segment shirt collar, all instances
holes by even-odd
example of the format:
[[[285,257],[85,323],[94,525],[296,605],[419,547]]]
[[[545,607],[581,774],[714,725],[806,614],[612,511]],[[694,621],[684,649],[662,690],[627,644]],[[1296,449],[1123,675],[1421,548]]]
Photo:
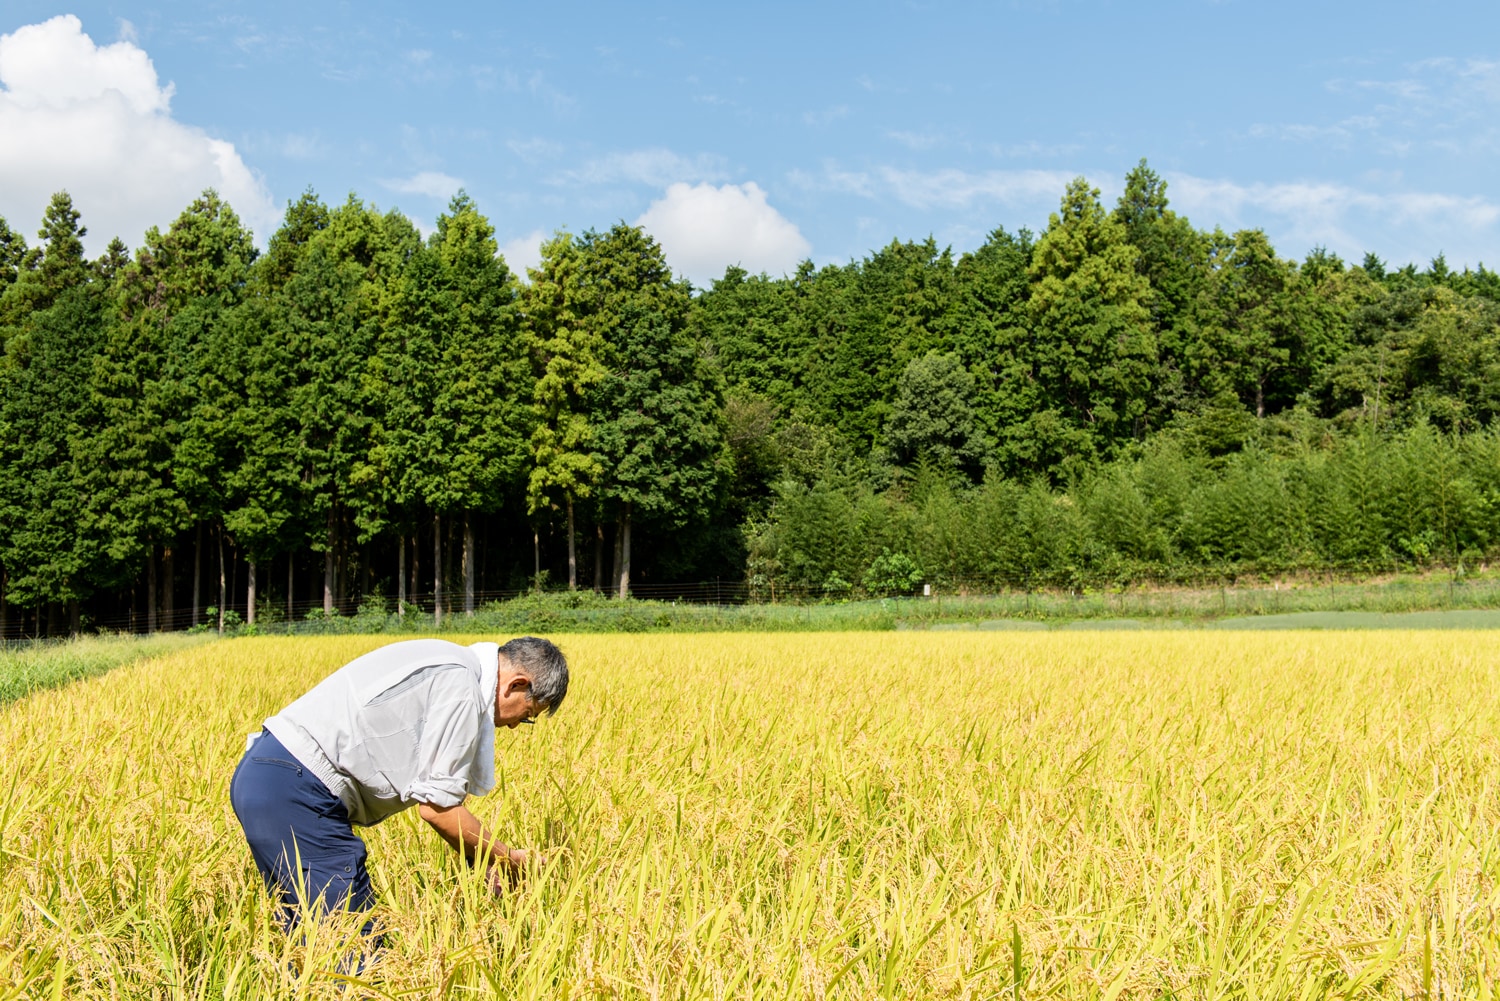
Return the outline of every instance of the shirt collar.
[[[477,656],[479,667],[479,686],[483,702],[483,717],[479,730],[479,746],[470,779],[470,795],[485,795],[495,787],[495,731],[494,717],[498,678],[498,657],[499,645],[492,642],[480,642],[469,645]]]

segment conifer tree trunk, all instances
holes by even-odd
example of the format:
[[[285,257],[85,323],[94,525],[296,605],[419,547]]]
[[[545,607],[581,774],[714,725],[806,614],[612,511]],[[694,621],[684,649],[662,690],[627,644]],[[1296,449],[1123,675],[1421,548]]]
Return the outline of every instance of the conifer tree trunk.
[[[288,561],[287,576],[287,620],[289,624],[294,618],[294,599],[295,561],[293,552],[288,552],[287,557]]]
[[[466,616],[472,616],[474,611],[475,597],[475,565],[474,542],[470,513],[466,511],[464,515],[462,565],[464,584],[464,611]]]
[[[534,555],[534,569],[533,586],[538,589],[540,588],[540,575],[541,571],[540,562],[539,535],[539,529],[534,528],[533,533]]]
[[[419,580],[420,542],[418,531],[414,530],[411,542],[411,560],[409,593],[414,603],[420,605],[417,601]]]
[[[433,522],[433,552],[434,574],[434,616],[435,625],[441,625],[442,611],[442,588],[443,574],[441,530],[441,519],[438,513],[434,511]]]
[[[148,633],[155,633],[158,629],[157,608],[158,586],[156,560],[156,548],[154,544],[148,547],[147,562],[146,611]]]
[[[631,563],[631,505],[627,503],[622,517],[621,526],[622,535],[621,544],[621,569],[619,585],[619,597],[623,599],[629,596]]]
[[[336,522],[337,542],[335,553],[334,595],[336,608],[342,610],[346,608],[350,589],[348,549],[348,534],[340,522]]]
[[[334,513],[330,507],[327,519],[327,534],[324,563],[323,608],[325,616],[333,615],[334,605],[334,588],[335,558],[334,545],[335,523]]]
[[[161,613],[162,629],[171,630],[175,628],[175,603],[174,599],[175,567],[174,555],[172,547],[164,547],[163,552],[163,575],[161,597]]]
[[[574,504],[573,498],[569,496],[567,500],[568,532],[568,585],[569,591],[577,591],[577,567]]]
[[[192,625],[198,624],[201,605],[200,600],[201,559],[203,544],[203,525],[201,521],[196,524],[196,536],[194,548],[194,558],[192,592]]]
[[[223,531],[222,526],[216,526],[219,573],[219,585],[217,611],[218,611],[217,631],[222,634],[224,630],[225,607],[227,602],[227,585],[224,548]]]
[[[601,592],[603,588],[604,561],[603,557],[604,537],[604,531],[602,523],[596,523],[593,576],[594,577],[593,588],[595,592]]]
[[[623,518],[619,518],[616,523],[613,544],[611,576],[611,589],[614,593],[619,591],[622,565],[622,557],[621,544],[623,536]]]
[[[6,638],[8,633],[9,607],[7,588],[8,582],[8,573],[0,568],[0,639]]]
[[[444,526],[444,539],[443,552],[448,555],[458,549],[460,553],[460,563],[462,562],[461,543],[461,519],[448,519]],[[445,614],[451,615],[453,611],[452,605],[454,594],[454,588],[449,586],[457,583],[445,577]],[[462,567],[460,566],[460,579],[462,575]],[[461,590],[461,579],[458,583]]]
[[[399,616],[404,616],[405,612],[406,594],[406,539],[404,534],[398,534],[397,610]]]
[[[69,631],[71,635],[76,635],[80,632],[81,618],[81,602],[76,597],[69,600],[68,605]]]
[[[245,621],[248,626],[254,626],[256,615],[257,578],[257,563],[252,557],[247,559],[248,570],[246,608],[246,616]]]
[[[363,547],[359,550],[361,571],[360,598],[362,604],[370,596],[374,588],[373,573],[373,566],[368,547]]]

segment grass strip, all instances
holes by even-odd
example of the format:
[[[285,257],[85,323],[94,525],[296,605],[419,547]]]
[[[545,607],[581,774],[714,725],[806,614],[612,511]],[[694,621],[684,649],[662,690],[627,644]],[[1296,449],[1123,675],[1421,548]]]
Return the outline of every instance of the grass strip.
[[[376,597],[354,614],[324,617],[320,612],[290,624],[272,612],[257,624],[256,632],[323,635],[471,631],[496,633],[807,632],[887,631],[908,629],[1113,628],[1216,626],[1240,628],[1500,628],[1500,576],[1489,574],[1465,579],[1413,575],[1359,582],[1272,582],[1224,587],[1143,589],[1067,592],[1011,592],[994,596],[938,592],[934,597],[901,597],[795,603],[710,604],[632,599],[622,601],[589,591],[539,593],[483,604],[470,616],[450,611],[438,626],[430,613],[409,605],[405,616],[397,616]]]
[[[205,635],[157,634],[147,637],[127,635],[85,636],[64,640],[25,641],[0,646],[0,705],[7,704],[37,691],[100,675],[115,668],[147,658],[179,650],[209,640]]]

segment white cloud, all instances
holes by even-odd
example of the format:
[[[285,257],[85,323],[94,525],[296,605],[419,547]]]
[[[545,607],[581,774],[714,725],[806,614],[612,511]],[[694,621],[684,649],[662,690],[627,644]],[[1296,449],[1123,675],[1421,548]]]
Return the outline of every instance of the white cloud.
[[[1488,102],[1500,101],[1500,61],[1436,57],[1407,65],[1408,76],[1392,80],[1333,80],[1327,85],[1333,91],[1358,90],[1384,94],[1407,101],[1453,106],[1475,101]]]
[[[642,150],[614,153],[589,162],[579,169],[562,174],[562,180],[585,184],[634,183],[660,188],[679,183],[711,182],[723,179],[725,172],[723,157],[707,154],[687,158],[668,149],[653,148]]]
[[[503,84],[507,90],[519,93],[528,93],[548,106],[558,115],[568,115],[577,110],[578,102],[576,98],[551,85],[544,74],[538,70],[532,72],[523,79],[514,71],[508,70],[503,75]]]
[[[326,142],[316,133],[278,133],[254,132],[244,136],[241,145],[246,153],[258,157],[270,156],[300,161],[313,161],[326,158],[331,151]]]
[[[912,150],[920,151],[927,150],[946,144],[946,137],[939,133],[934,133],[903,131],[887,131],[886,137]]]
[[[297,160],[314,160],[322,158],[326,153],[326,147],[318,136],[300,133],[289,133],[280,137],[276,145],[277,152],[285,158]]]
[[[1372,171],[1354,183],[1330,181],[1250,182],[1167,173],[1172,206],[1201,229],[1263,228],[1283,255],[1298,257],[1319,244],[1352,261],[1370,250],[1392,261],[1424,263],[1441,250],[1453,267],[1500,264],[1500,200],[1487,196],[1408,189],[1401,171]],[[819,172],[794,172],[790,179],[805,191],[853,196],[878,205],[900,204],[935,216],[929,225],[942,228],[944,212],[974,213],[998,205],[1041,221],[1055,210],[1069,182],[1083,170],[972,171],[955,168],[912,170],[883,165],[850,171],[830,162]],[[1119,182],[1101,174],[1104,203],[1111,206]],[[1351,118],[1348,128],[1359,128],[1364,122]]]
[[[558,157],[563,151],[563,146],[559,143],[538,137],[525,140],[509,140],[506,144],[508,149],[525,162],[534,164],[543,160]]]
[[[400,193],[421,195],[436,199],[447,199],[456,193],[463,185],[461,180],[441,172],[433,171],[423,171],[406,178],[384,179],[379,182],[390,190]]]
[[[1355,261],[1368,249],[1395,260],[1424,262],[1442,249],[1453,266],[1475,265],[1487,255],[1493,258],[1496,238],[1500,236],[1500,205],[1483,197],[1412,191],[1374,191],[1331,182],[1252,183],[1207,179],[1181,174],[1167,174],[1173,207],[1185,213],[1199,228],[1223,227],[1227,230],[1254,227],[1266,229],[1283,254],[1294,256],[1319,244]]]
[[[1398,78],[1329,79],[1325,89],[1363,107],[1358,113],[1337,122],[1258,124],[1249,131],[1250,138],[1331,143],[1338,148],[1364,147],[1378,155],[1404,157],[1418,151],[1450,158],[1467,157],[1488,163],[1500,145],[1500,130],[1495,123],[1495,104],[1500,101],[1500,61],[1440,57],[1404,65]]]
[[[741,185],[672,184],[661,199],[654,202],[636,222],[660,242],[671,266],[679,273],[705,287],[730,265],[738,265],[753,273],[765,272],[776,274],[791,272],[812,248],[795,225],[768,204],[765,192],[752,182]]]
[[[1085,147],[1077,143],[1043,144],[1034,139],[1023,143],[1011,144],[992,144],[986,147],[989,152],[996,157],[1009,159],[1024,158],[1050,158],[1074,156],[1082,152]]]
[[[845,105],[838,105],[820,110],[803,112],[802,119],[804,124],[813,127],[825,127],[836,121],[847,117],[850,109]]]
[[[265,184],[248,168],[233,145],[171,117],[172,84],[161,85],[149,56],[129,39],[97,47],[74,15],[63,15],[0,36],[0,194],[0,212],[18,229],[29,229],[29,221],[38,221],[52,193],[66,188],[81,213],[90,252],[98,252],[116,234],[135,246],[150,225],[167,226],[204,188],[215,187],[264,242],[279,218]]]
[[[925,209],[934,207],[963,208],[980,201],[1014,205],[1033,203],[1039,199],[1058,200],[1067,183],[1075,176],[1066,172],[1035,170],[970,172],[951,168],[932,171],[902,170],[886,167],[878,172],[885,187],[901,201],[913,207]]]
[[[539,229],[504,243],[500,246],[500,252],[511,272],[524,281],[528,279],[528,271],[538,266],[541,259],[541,245],[547,235]]]
[[[820,176],[794,171],[792,181],[807,190],[836,192],[875,200],[892,199],[918,209],[946,208],[963,209],[978,203],[997,203],[1011,207],[1050,203],[1055,205],[1075,173],[1054,170],[970,171],[954,168],[913,170],[882,166],[865,171],[848,171],[829,163]]]

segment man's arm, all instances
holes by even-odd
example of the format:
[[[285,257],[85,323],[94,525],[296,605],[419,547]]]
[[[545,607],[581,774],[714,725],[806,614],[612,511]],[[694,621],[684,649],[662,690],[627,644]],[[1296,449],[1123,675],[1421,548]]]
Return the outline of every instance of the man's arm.
[[[526,862],[527,856],[524,850],[510,848],[501,842],[462,804],[452,807],[440,807],[423,803],[418,806],[419,816],[433,828],[448,844],[462,855],[469,864],[474,865],[482,857],[487,855],[492,873],[499,866],[502,873],[511,878],[518,874]]]

